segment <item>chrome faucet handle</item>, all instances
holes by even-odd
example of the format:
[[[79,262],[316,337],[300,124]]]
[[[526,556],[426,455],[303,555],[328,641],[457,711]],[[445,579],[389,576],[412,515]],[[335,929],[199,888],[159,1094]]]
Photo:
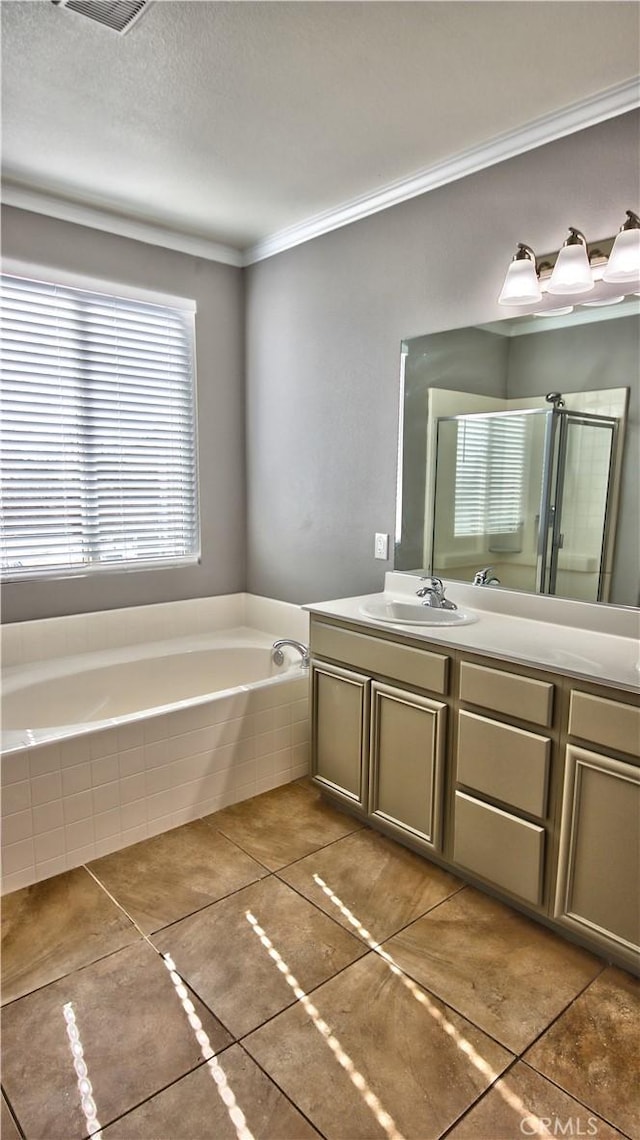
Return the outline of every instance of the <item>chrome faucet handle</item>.
[[[442,597],[444,594],[444,588],[442,580],[440,578],[433,576],[424,576],[420,578],[421,582],[429,583],[429,588],[435,589]]]
[[[430,576],[419,579],[426,584],[416,591],[417,596],[424,599],[423,604],[434,608],[452,610],[457,609],[457,605],[445,597],[445,589],[442,580],[436,577]]]
[[[492,585],[492,584],[499,585],[500,581],[496,576],[493,567],[489,566],[477,571],[473,579],[473,584],[481,586]]]

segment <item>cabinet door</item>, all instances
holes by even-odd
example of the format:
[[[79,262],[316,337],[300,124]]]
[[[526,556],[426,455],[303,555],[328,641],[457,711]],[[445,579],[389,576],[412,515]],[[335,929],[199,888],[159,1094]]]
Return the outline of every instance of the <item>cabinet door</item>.
[[[368,744],[369,679],[365,676],[313,660],[311,668],[312,704],[312,773],[316,784],[354,805],[366,810],[366,791]]]
[[[640,770],[632,765],[573,746],[568,746],[565,776],[555,917],[566,924],[578,928],[630,955],[630,962],[640,943],[640,872],[639,868]]]
[[[441,849],[442,813],[442,782],[446,705],[374,682],[372,686],[369,813],[436,850]]]

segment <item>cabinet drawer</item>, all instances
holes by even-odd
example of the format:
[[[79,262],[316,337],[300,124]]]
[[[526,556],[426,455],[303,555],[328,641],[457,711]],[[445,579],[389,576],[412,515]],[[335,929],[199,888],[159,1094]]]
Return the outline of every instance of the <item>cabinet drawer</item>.
[[[315,622],[312,625],[311,643],[312,653],[331,658],[366,672],[384,676],[440,694],[447,692],[448,660],[447,656],[372,637]]]
[[[569,719],[569,734],[596,744],[637,756],[640,743],[640,708],[575,690],[571,692]]]
[[[461,792],[455,792],[454,861],[490,882],[533,904],[540,904],[542,899],[542,876],[544,845],[544,829],[492,806],[480,802]]]
[[[460,670],[460,699],[482,707],[503,713],[544,726],[550,726],[552,722],[553,704],[553,685],[536,679],[506,672],[467,662],[462,662]]]
[[[547,738],[466,712],[460,712],[457,751],[457,781],[534,816],[543,817],[546,810],[549,763],[551,741]]]

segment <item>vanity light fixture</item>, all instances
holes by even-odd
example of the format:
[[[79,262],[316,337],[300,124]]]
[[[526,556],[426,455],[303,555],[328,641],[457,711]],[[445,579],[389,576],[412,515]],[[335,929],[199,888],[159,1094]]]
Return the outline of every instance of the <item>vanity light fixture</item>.
[[[538,315],[559,315],[567,305],[600,305],[613,304],[632,292],[637,292],[640,275],[640,216],[631,210],[626,210],[627,219],[617,235],[590,244],[582,232],[573,226],[569,226],[569,235],[560,250],[537,258],[533,248],[523,243],[518,243],[516,252],[508,269],[498,301],[502,305],[522,308],[536,306]],[[549,303],[557,297],[562,299],[562,311]]]
[[[585,236],[574,227],[569,227],[569,235],[558,254],[548,285],[548,292],[556,295],[581,294],[592,290],[595,284],[587,249],[587,242]]]
[[[518,243],[517,250],[508,269],[499,299],[499,303],[507,305],[524,305],[533,304],[541,300],[542,296],[537,270],[535,253],[529,246],[523,243]]]
[[[621,228],[616,238],[603,275],[603,281],[608,282],[617,282],[635,281],[640,275],[640,217],[634,211],[626,210],[627,219]]]

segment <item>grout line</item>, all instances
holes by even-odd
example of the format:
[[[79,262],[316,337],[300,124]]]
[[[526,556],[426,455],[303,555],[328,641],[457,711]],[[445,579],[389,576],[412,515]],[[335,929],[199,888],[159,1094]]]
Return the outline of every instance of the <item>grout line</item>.
[[[83,867],[114,904],[127,918],[139,932],[143,939],[152,945],[148,936],[133,917],[108,889],[86,863]]]
[[[560,1085],[557,1080],[545,1073],[541,1072],[523,1058],[519,1058],[520,1062],[533,1072],[537,1076],[547,1081],[565,1095],[569,1097],[582,1107],[589,1113],[593,1113],[600,1120],[608,1124],[628,1140],[633,1140],[621,1128],[619,1124],[617,1124],[611,1119],[602,1115],[600,1111],[591,1106],[574,1093]]]
[[[164,927],[152,932],[149,935],[144,932],[126,910],[114,897],[103,884],[96,880],[108,896],[123,912],[131,921],[139,931],[144,940],[155,954],[164,962],[165,960],[165,953],[156,946],[152,940],[153,935],[168,929],[170,927]],[[226,1024],[220,1018],[215,1012],[193,987],[189,982],[183,979],[184,982],[197,999],[232,1039],[232,1044],[236,1041],[237,1037]],[[86,868],[93,877],[96,878],[92,871]],[[215,905],[213,902],[207,905]],[[180,918],[177,922],[182,921]],[[201,909],[207,909],[205,907]]]
[[[231,837],[219,827],[214,828],[216,831],[233,844],[246,855],[262,866],[272,875],[276,874],[300,862],[304,859],[317,854],[318,852],[334,845],[349,837],[365,827],[365,825],[361,825],[350,832],[323,844],[311,851],[282,865],[275,869],[271,868],[265,863],[260,861],[255,854],[253,854],[241,845],[236,838]],[[206,817],[203,817],[203,821],[206,822]],[[211,823],[209,826],[214,827]]]
[[[461,883],[459,887],[455,888],[452,893],[410,919],[403,925],[375,943],[377,946],[381,946],[407,929],[422,918],[447,902],[466,888],[467,884]],[[274,872],[275,876],[285,885],[296,892],[302,899],[310,903],[326,917],[330,919],[344,931],[351,934],[357,941],[367,945],[366,941],[356,933],[352,932],[349,927],[342,923],[329,911],[324,910],[316,901],[304,894],[300,888],[286,879],[281,877],[280,872]],[[296,864],[290,864],[280,870],[285,870]],[[309,857],[305,856],[300,862]]]
[[[525,1048],[519,1056],[524,1057],[524,1053],[532,1049],[551,1028],[558,1021],[562,1018],[576,1001],[584,995],[584,994],[602,974],[607,967],[606,963],[602,962],[601,967],[593,977],[571,998],[567,1002],[562,1008],[549,1022],[533,1039]],[[530,1068],[536,1067],[528,1061]]]
[[[105,1131],[116,1123],[127,1118],[130,1114],[151,1101],[199,1069],[204,1067],[208,1063],[204,1060],[200,1060],[196,1065],[158,1089],[154,1091],[140,1101],[126,1108],[126,1110],[109,1120],[106,1124],[102,1126],[102,1130]],[[217,1058],[234,1044],[237,1042],[232,1042],[216,1053]],[[83,1140],[91,1140],[91,1135],[87,1135]]]
[[[446,1138],[462,1121],[466,1119],[473,1110],[493,1091],[495,1091],[495,1085],[500,1081],[505,1079],[519,1062],[519,1056],[514,1056],[512,1060],[504,1071],[497,1076],[495,1080],[484,1090],[479,1095],[451,1124],[441,1135],[437,1140],[446,1140]]]
[[[280,1085],[274,1077],[249,1051],[243,1044],[242,1041],[235,1042],[251,1063],[257,1067],[269,1081],[272,1084],[278,1089],[281,1094],[293,1107],[310,1125],[322,1140],[327,1140],[325,1135],[318,1126]]]
[[[24,1140],[25,1134],[20,1124],[19,1120],[8,1095],[5,1088],[2,1086],[2,1098],[19,1135]]]
[[[236,1043],[243,1045],[247,1038],[257,1032],[284,1013],[299,1005],[299,999],[294,998],[281,1009],[272,1014],[262,1022],[248,1030],[236,1039]],[[336,973],[329,976],[312,988],[305,990],[306,997],[315,994],[322,987],[332,982],[343,973],[362,962],[373,951],[367,950],[364,954],[341,967]]]

